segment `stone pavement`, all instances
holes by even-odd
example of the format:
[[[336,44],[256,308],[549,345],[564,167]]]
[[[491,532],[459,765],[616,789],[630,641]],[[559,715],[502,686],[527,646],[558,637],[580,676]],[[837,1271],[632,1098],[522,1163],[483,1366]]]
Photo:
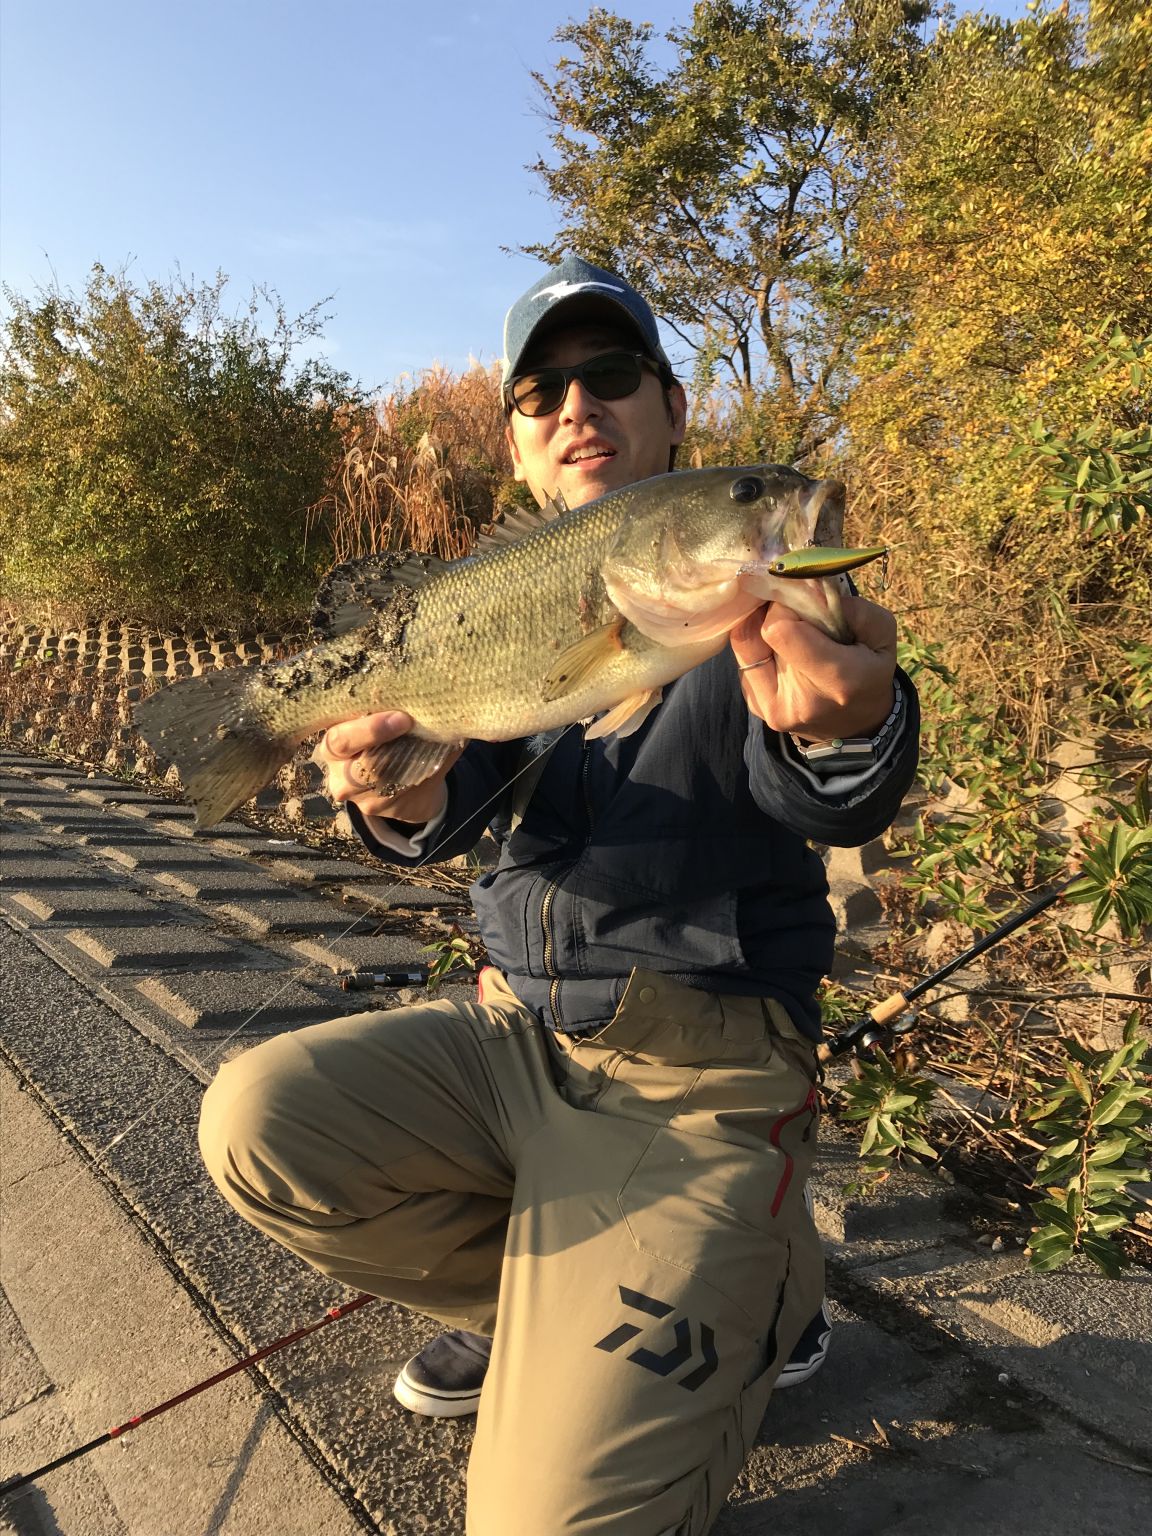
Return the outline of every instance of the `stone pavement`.
[[[229,1359],[317,1318],[345,1294],[240,1223],[206,1182],[194,1147],[198,1099],[218,1060],[270,1032],[402,997],[401,993],[343,994],[333,973],[350,965],[412,963],[415,943],[395,934],[405,910],[448,923],[462,914],[460,899],[231,824],[194,834],[184,809],[123,784],[9,753],[0,755],[0,959],[3,979],[3,1277],[0,1477],[21,1473],[200,1379]],[[868,1202],[845,1196],[853,1144],[829,1131],[814,1186],[837,1324],[829,1363],[810,1384],[778,1395],[717,1533],[728,1536],[799,1530],[813,1520],[840,1533],[1088,1533],[1143,1526],[1152,1483],[1152,1275],[1141,1271],[1116,1284],[1077,1268],[1033,1277],[1015,1249],[994,1254],[976,1244],[964,1194],[933,1180],[901,1177]],[[431,1322],[381,1302],[305,1341],[0,1505],[0,1528],[32,1536],[194,1536],[366,1530],[403,1535],[461,1532],[469,1421],[420,1422],[394,1404],[389,1385],[401,1362],[434,1332]],[[366,903],[389,908],[388,936],[367,938]]]

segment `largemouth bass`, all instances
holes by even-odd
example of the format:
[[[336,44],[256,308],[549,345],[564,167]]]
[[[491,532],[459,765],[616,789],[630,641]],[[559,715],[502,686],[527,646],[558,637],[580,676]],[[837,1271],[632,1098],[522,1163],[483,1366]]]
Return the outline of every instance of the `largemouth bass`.
[[[337,567],[321,590],[318,630],[329,638],[289,660],[210,673],[168,686],[137,706],[137,726],[156,752],[175,763],[203,825],[212,825],[267,784],[305,738],[343,720],[384,710],[403,710],[415,719],[411,732],[375,752],[368,785],[389,796],[425,779],[468,739],[508,740],[603,715],[586,729],[589,737],[632,732],[659,702],[663,686],[721,650],[732,628],[763,603],[778,597],[838,641],[850,640],[840,603],[839,574],[885,552],[836,548],[842,540],[844,486],[779,465],[672,472],[640,482],[571,511],[552,503],[538,513],[516,513],[482,539],[471,556],[447,563],[428,556],[387,556]]]

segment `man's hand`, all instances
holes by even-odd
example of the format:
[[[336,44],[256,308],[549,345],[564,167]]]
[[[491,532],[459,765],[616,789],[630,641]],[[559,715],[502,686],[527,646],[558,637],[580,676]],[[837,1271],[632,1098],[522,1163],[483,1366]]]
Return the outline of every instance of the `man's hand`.
[[[838,643],[778,601],[751,614],[731,633],[730,642],[740,668],[743,693],[750,710],[774,730],[788,732],[802,739],[815,740],[871,736],[880,729],[892,708],[897,632],[894,616],[885,609],[857,595],[845,594],[842,600],[845,617],[854,636],[852,643]]]
[[[437,815],[446,802],[445,776],[460,753],[456,753],[432,776],[391,799],[364,785],[366,766],[361,756],[367,750],[389,742],[409,731],[413,723],[412,717],[403,712],[393,711],[365,716],[331,727],[314,750],[311,759],[325,770],[327,792],[335,803],[353,802],[366,817],[388,817],[420,825]]]

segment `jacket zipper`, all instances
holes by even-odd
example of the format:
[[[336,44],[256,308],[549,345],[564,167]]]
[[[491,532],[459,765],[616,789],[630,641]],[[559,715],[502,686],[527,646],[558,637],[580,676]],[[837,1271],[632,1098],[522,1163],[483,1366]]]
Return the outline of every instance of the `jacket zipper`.
[[[559,1006],[561,979],[553,966],[555,949],[554,936],[551,924],[551,911],[560,881],[556,880],[550,884],[543,898],[541,908],[541,923],[544,939],[543,962],[545,975],[552,978],[549,990],[549,1006],[555,1025],[562,1026],[562,1016]],[[591,805],[588,792],[588,782],[590,762],[589,747],[585,744],[582,750],[581,783],[583,798],[589,825],[585,846],[591,841]]]

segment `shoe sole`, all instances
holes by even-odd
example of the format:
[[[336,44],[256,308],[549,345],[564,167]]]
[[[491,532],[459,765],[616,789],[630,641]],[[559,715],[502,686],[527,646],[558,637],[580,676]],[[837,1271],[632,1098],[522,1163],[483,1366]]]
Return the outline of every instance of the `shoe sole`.
[[[826,1347],[820,1355],[801,1365],[786,1365],[775,1382],[775,1391],[802,1384],[812,1378],[824,1365],[827,1355]]]
[[[478,1410],[480,1399],[480,1391],[452,1392],[438,1390],[419,1385],[408,1377],[406,1371],[402,1371],[394,1384],[393,1395],[404,1408],[417,1415],[435,1418],[450,1418],[474,1415]]]

